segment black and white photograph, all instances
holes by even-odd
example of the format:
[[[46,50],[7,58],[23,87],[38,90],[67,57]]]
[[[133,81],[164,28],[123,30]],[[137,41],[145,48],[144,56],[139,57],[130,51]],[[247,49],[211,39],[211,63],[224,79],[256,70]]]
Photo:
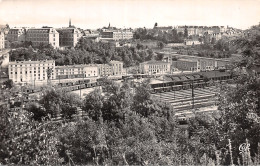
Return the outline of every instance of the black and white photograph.
[[[149,166],[153,165],[172,166],[260,166],[260,0],[0,0],[0,165],[65,166],[97,165],[106,166],[122,165]]]

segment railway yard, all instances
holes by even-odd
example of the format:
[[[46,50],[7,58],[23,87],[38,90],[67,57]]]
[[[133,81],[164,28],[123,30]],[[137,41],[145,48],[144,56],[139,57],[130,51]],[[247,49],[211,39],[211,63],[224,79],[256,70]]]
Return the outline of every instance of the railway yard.
[[[217,98],[218,89],[214,86],[208,86],[210,87],[198,88],[194,88],[194,98],[193,100],[192,93],[192,89],[186,89],[175,91],[152,94],[153,97],[157,98],[157,99],[171,104],[173,108],[177,113],[181,113],[185,114],[190,112],[191,109],[195,109],[198,110],[202,108],[210,107],[214,106]],[[206,108],[205,111],[207,110]]]

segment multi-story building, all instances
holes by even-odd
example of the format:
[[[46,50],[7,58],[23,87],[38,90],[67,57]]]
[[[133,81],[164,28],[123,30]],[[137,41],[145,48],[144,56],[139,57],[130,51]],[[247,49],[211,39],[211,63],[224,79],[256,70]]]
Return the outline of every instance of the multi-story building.
[[[59,34],[59,46],[62,47],[75,47],[79,39],[83,36],[81,32],[76,28],[60,28],[62,29],[57,29],[57,30]]]
[[[56,66],[55,71],[56,79],[61,79],[78,78],[94,77],[98,77],[98,66],[96,65],[91,64],[89,65],[85,65],[81,64],[83,65],[76,65],[60,66]]]
[[[5,36],[3,31],[0,31],[0,51],[4,49],[5,47]]]
[[[13,80],[14,83],[32,83],[36,81],[46,81],[47,83],[48,78],[50,79],[54,79],[55,77],[55,73],[51,72],[50,71],[49,75],[47,71],[52,69],[52,71],[55,71],[55,61],[53,60],[45,60],[41,61],[17,61],[9,62],[8,70],[9,74],[9,79]]]
[[[117,61],[112,61],[114,60],[110,61],[110,63],[108,64],[110,64],[112,68],[111,67],[112,71],[111,75],[122,75],[123,71],[123,62]]]
[[[119,76],[123,74],[123,62],[117,61],[113,61],[113,60],[111,61],[107,64],[98,64],[98,72],[100,76]]]
[[[204,26],[178,26],[174,28],[177,30],[177,33],[181,32],[183,33],[185,32],[185,28],[187,28],[188,33],[189,37],[191,35],[197,35],[202,36],[205,34],[203,33],[212,34],[222,33],[226,31],[225,27],[223,26],[208,26],[210,27]]]
[[[179,60],[175,61],[175,63],[173,67],[179,69],[179,70],[188,71],[197,71],[198,69],[198,62],[197,60],[189,59],[177,59]]]
[[[110,76],[112,72],[112,68],[111,65],[107,64],[98,64],[98,72],[101,77],[106,76]]]
[[[84,35],[86,38],[91,37],[89,38],[93,37],[97,37],[100,36],[99,32],[97,31],[93,31],[89,29],[85,30],[84,31]]]
[[[26,29],[24,28],[14,28],[10,29],[7,35],[7,40],[10,42],[19,41],[24,42],[26,39]]]
[[[161,74],[170,73],[171,69],[171,63],[162,61],[148,61],[146,62],[140,63],[139,68],[141,74]]]
[[[111,40],[117,40],[132,39],[133,37],[133,32],[129,30],[104,30],[106,31],[102,31],[101,34],[102,39]]]
[[[226,68],[230,63],[230,61],[225,59],[220,59],[204,57],[192,56],[185,56],[176,61],[172,61],[172,64],[173,68],[178,68],[176,69],[187,71],[208,71],[221,68]]]
[[[59,47],[59,33],[53,28],[30,28],[32,29],[28,29],[26,33],[26,41],[31,41],[33,45],[38,45],[42,43],[46,44],[50,44],[55,48]]]

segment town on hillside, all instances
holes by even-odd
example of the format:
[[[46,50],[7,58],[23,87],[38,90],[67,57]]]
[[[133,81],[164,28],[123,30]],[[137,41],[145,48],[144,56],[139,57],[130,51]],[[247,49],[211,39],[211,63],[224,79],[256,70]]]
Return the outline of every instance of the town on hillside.
[[[74,5],[87,2],[69,0],[59,5],[61,12],[75,12],[73,19],[69,19],[59,28],[55,22],[50,26],[51,19],[47,22],[42,21],[43,27],[32,23],[24,27],[18,20],[16,25],[7,22],[8,18],[12,21],[22,19],[19,17],[5,17],[0,24],[0,165],[191,165],[260,165],[260,23],[243,29],[227,25],[217,25],[220,17],[216,16],[216,25],[193,23],[191,14],[184,25],[176,25],[173,20],[167,24],[162,20],[156,21],[151,25],[135,27],[135,18],[128,21],[134,25],[120,27],[109,20],[107,24],[94,29],[77,25],[82,17],[75,17],[77,10]],[[109,11],[95,11],[93,15],[100,18],[101,13],[118,18],[114,14],[123,9],[109,6]],[[60,21],[65,16],[52,14],[54,20]],[[166,9],[171,8],[165,4],[173,4],[167,1],[159,3]],[[103,0],[97,3],[99,8],[105,7]],[[89,19],[88,25],[93,24],[98,20]],[[156,6],[157,2],[145,1],[145,4],[150,3]],[[140,3],[140,9],[149,8]],[[163,13],[158,6],[157,14]],[[20,7],[12,9],[15,14]],[[193,5],[184,3],[191,9]],[[64,4],[72,7],[65,9]],[[124,9],[124,14],[131,11]],[[132,10],[130,15],[137,15]],[[136,3],[127,1],[128,5]],[[203,10],[205,5],[199,5]],[[252,6],[252,12],[257,10]]]

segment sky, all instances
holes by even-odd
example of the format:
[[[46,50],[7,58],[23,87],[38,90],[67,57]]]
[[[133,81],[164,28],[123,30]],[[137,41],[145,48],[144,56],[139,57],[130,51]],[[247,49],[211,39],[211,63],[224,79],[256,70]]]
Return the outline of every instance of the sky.
[[[158,26],[196,25],[207,26],[230,26],[242,29],[246,29],[253,25],[257,25],[260,21],[260,0],[0,0],[0,24],[8,24],[12,27],[40,27],[44,26],[59,27],[67,27],[70,18],[73,25],[80,28],[87,29],[95,29],[110,25],[120,28],[136,28],[141,27],[152,28],[157,21]]]

